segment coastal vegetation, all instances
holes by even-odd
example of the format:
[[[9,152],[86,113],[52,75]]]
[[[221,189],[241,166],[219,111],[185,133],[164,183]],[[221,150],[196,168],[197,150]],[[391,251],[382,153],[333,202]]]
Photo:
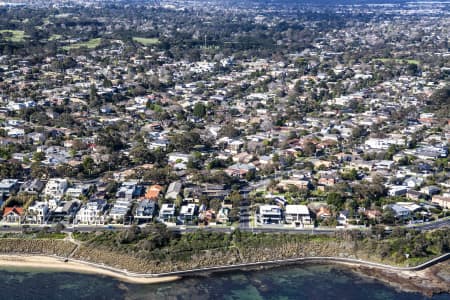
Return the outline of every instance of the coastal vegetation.
[[[215,252],[238,255],[230,260],[240,263],[309,256],[339,256],[354,257],[397,265],[414,265],[436,256],[450,251],[450,229],[444,229],[428,232],[396,228],[388,235],[383,228],[376,227],[372,230],[367,232],[353,231],[337,232],[331,235],[316,235],[283,233],[275,234],[264,233],[256,234],[237,230],[230,234],[217,232],[199,231],[180,235],[169,231],[163,226],[158,224],[146,226],[145,228],[133,227],[121,232],[82,233],[75,236],[84,242],[86,249],[102,249],[106,251],[120,253],[147,260],[157,260],[161,262],[189,262],[195,257],[208,257]]]
[[[375,227],[368,232],[354,231],[343,231],[328,235],[278,233],[278,234],[244,232],[237,230],[230,234],[200,230],[196,232],[181,234],[169,230],[162,224],[152,224],[142,228],[134,226],[122,231],[107,231],[72,234],[75,240],[65,239],[55,239],[61,236],[50,237],[46,234],[8,234],[0,239],[0,253],[12,253],[56,255],[74,258],[140,273],[160,273],[201,268],[307,257],[337,257],[354,258],[400,266],[413,266],[450,251],[450,229],[441,229],[429,232],[423,232],[411,229],[395,228],[390,234],[381,228]]]

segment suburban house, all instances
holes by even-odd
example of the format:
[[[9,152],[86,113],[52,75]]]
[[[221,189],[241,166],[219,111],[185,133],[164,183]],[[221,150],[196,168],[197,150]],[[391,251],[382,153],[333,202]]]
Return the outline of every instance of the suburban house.
[[[153,200],[157,200],[159,198],[160,194],[163,189],[163,187],[159,185],[153,185],[148,188],[147,188],[144,198],[145,196],[145,199]]]
[[[337,221],[339,225],[347,225],[347,223],[350,218],[350,214],[348,210],[342,210],[344,211],[340,211],[338,216],[337,217]]]
[[[324,206],[321,206],[317,212],[316,214],[317,218],[324,219],[331,217],[331,210]]]
[[[138,185],[137,186],[137,181],[126,181],[128,182],[123,182],[121,186],[117,192],[116,193],[116,198],[123,198],[129,200],[130,200],[141,195],[142,191],[142,187]]]
[[[441,189],[439,187],[435,186],[424,186],[420,191],[425,194],[429,196],[432,196],[440,193]]]
[[[230,190],[226,189],[225,185],[217,184],[205,184],[203,185],[204,189],[200,193],[205,196],[209,199],[217,198],[218,199],[222,199],[222,200],[230,194]]]
[[[38,179],[32,179],[34,180],[30,180],[23,183],[20,190],[21,192],[31,194],[37,194],[41,193],[45,186],[45,184],[41,181]]]
[[[109,213],[109,216],[115,221],[121,221],[121,220],[125,221],[125,217],[128,213],[129,212],[132,205],[132,202],[127,200],[128,199],[117,199],[113,205]]]
[[[19,181],[16,179],[4,179],[0,181],[0,200],[3,200],[7,198],[13,193],[17,192],[19,190],[20,184],[19,186]]]
[[[431,202],[437,204],[443,208],[450,209],[450,195],[447,196],[443,195],[435,195],[434,197],[433,195]]]
[[[218,212],[216,216],[216,222],[219,223],[225,224],[226,223],[229,221],[229,214],[231,210],[229,207],[221,207]]]
[[[81,197],[79,196],[86,195],[88,191],[88,190],[87,186],[78,186],[76,187],[71,187],[66,190],[65,195],[66,195],[68,199],[78,199]]]
[[[279,182],[277,186],[278,186],[286,190],[289,189],[289,186],[294,186],[298,188],[299,189],[308,189],[310,185],[310,184],[309,180],[305,179],[306,180],[296,179],[284,179]]]
[[[396,218],[399,219],[406,218],[410,216],[411,212],[410,210],[400,205],[396,204],[391,204],[383,206],[383,210],[390,209],[392,209]]]
[[[365,210],[364,213],[365,216],[369,219],[377,220],[381,218],[382,214],[379,210]]]
[[[178,163],[186,163],[193,157],[191,156],[193,155],[181,153],[176,152],[168,154],[168,162],[173,164]]]
[[[256,171],[256,167],[252,164],[245,164],[237,163],[225,169],[225,172],[230,176],[238,177],[243,178],[247,175],[246,174],[252,171]]]
[[[307,206],[305,205],[286,205],[285,212],[285,220],[287,224],[294,224],[295,226],[299,226],[310,225],[311,223],[311,219],[309,210]]]
[[[31,223],[36,224],[42,224],[46,223],[49,211],[48,203],[40,201],[36,201],[30,206],[29,207],[26,216],[26,220]]]
[[[406,194],[406,198],[410,199],[411,200],[418,201],[422,199],[426,199],[427,197],[427,195],[421,192],[413,190],[408,190]]]
[[[75,218],[76,223],[83,224],[103,224],[105,219],[103,215],[106,207],[106,200],[94,200],[82,205]]]
[[[409,177],[411,178],[407,178],[404,182],[404,185],[408,186],[410,188],[414,188],[418,187],[422,185],[424,181],[424,179],[420,177]]]
[[[138,206],[136,210],[135,216],[134,216],[137,221],[140,222],[140,221],[147,222],[152,220],[156,212],[156,202],[152,201],[153,200],[144,199],[138,203]]]
[[[407,187],[403,186],[393,186],[389,189],[388,194],[390,196],[401,196],[406,194],[408,190]]]
[[[258,206],[256,213],[256,219],[258,223],[263,224],[281,224],[283,219],[282,218],[282,211],[280,207],[276,205],[260,205],[262,206]]]
[[[195,222],[196,217],[198,213],[198,207],[196,204],[190,203],[189,204],[181,206],[180,214],[179,215],[178,220],[182,222],[180,223],[187,224],[191,224]]]
[[[48,181],[45,187],[44,192],[44,196],[51,198],[61,198],[64,194],[66,190],[68,187],[68,181],[65,179],[57,178],[53,178]]]
[[[54,222],[66,221],[71,222],[75,219],[75,217],[80,205],[80,202],[76,200],[72,201],[68,201],[60,202],[56,208],[50,211],[49,217],[48,219]]]
[[[24,213],[23,208],[14,206],[15,207],[5,207],[3,214],[3,218],[2,221],[8,223],[20,223],[23,215]]]
[[[163,222],[167,222],[174,221],[175,213],[175,205],[172,203],[166,203],[162,204],[159,214],[159,219]]]
[[[181,182],[177,181],[170,183],[166,192],[165,197],[167,199],[177,199],[177,198],[181,191],[182,187],[182,186]]]

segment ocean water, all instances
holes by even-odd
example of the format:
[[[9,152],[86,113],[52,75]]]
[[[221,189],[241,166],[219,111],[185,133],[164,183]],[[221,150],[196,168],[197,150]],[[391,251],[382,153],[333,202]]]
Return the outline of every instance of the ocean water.
[[[378,281],[361,277],[345,267],[332,265],[301,265],[246,272],[226,272],[205,276],[188,277],[181,280],[169,283],[148,285],[137,285],[125,283],[106,277],[65,272],[4,268],[0,270],[0,299],[44,299],[48,300],[57,299],[128,299],[132,300],[143,299],[277,299],[296,299],[341,300],[348,299],[362,300],[367,299],[386,300],[390,299],[401,300],[431,299],[436,300],[450,299],[450,294],[442,294],[429,298],[417,293],[402,292],[383,284]]]

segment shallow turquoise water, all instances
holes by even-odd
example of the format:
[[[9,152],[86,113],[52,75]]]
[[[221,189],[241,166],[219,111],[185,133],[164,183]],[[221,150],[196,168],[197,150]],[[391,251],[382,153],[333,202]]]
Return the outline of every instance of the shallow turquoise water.
[[[367,299],[384,300],[394,299],[402,300],[431,299],[416,293],[410,293],[400,292],[377,281],[363,278],[344,267],[329,265],[302,265],[247,272],[233,272],[219,273],[207,276],[188,277],[176,282],[152,285],[139,285],[125,284],[111,278],[98,276],[64,272],[57,272],[33,271],[22,269],[1,269],[0,274],[0,284],[1,288],[0,299],[44,299],[48,300],[55,299],[171,299],[239,299],[299,299],[338,300],[342,299],[355,300]],[[435,300],[450,300],[450,294],[443,294],[432,297]]]

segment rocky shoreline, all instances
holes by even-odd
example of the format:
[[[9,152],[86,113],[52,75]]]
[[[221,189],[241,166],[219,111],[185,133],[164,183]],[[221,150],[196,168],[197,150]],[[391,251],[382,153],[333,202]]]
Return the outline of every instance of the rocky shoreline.
[[[419,271],[403,271],[399,272],[385,269],[362,266],[357,266],[350,268],[357,274],[383,282],[383,283],[405,292],[415,292],[420,293],[428,297],[430,297],[436,294],[445,293],[450,293],[450,262],[443,262]]]
[[[272,265],[246,266],[239,269],[240,271],[249,272],[264,270],[289,266],[314,265],[320,264],[327,265],[331,264],[344,266],[359,276],[374,280],[379,281],[400,291],[407,292],[412,292],[419,293],[425,296],[430,297],[437,294],[446,293],[450,294],[450,262],[448,261],[439,263],[435,265],[422,270],[412,271],[405,271],[391,270],[386,268],[366,266],[362,263],[348,263],[336,261],[317,261],[313,262],[303,261],[289,262]],[[208,276],[214,273],[233,272],[229,270],[214,270],[192,275],[193,276]]]

